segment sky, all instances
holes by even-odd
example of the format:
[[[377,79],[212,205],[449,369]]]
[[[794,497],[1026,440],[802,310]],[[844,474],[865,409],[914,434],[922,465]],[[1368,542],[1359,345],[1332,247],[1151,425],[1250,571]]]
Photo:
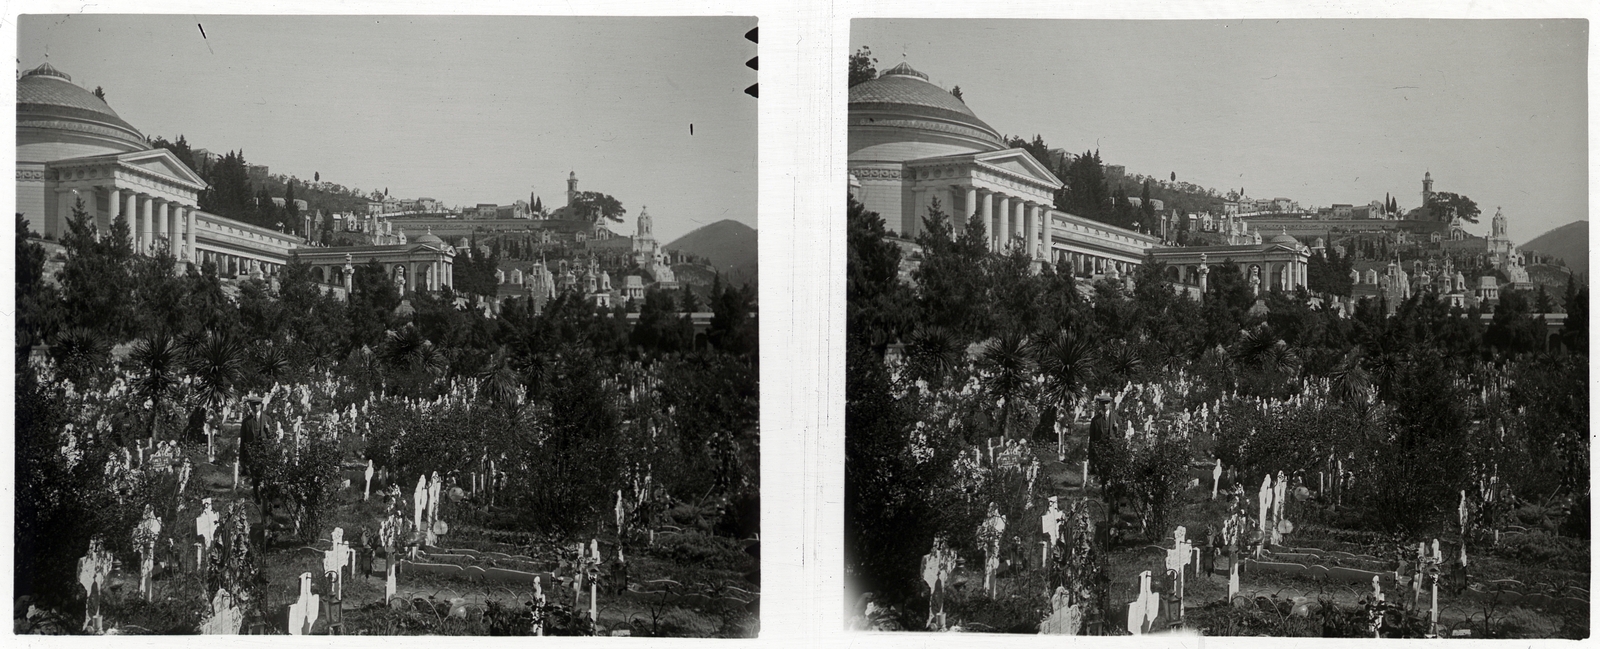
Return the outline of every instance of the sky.
[[[1004,135],[1041,136],[1047,144],[1076,153],[1098,148],[1105,163],[1125,165],[1129,173],[1168,177],[1260,198],[1289,197],[1304,205],[1363,204],[1393,193],[1405,210],[1420,205],[1422,176],[1431,170],[1435,190],[1466,195],[1484,211],[1473,231],[1484,234],[1497,207],[1503,208],[1511,238],[1520,243],[1566,223],[1588,218],[1587,23],[1582,20],[1340,20],[1127,21],[912,19],[858,19],[851,21],[850,52],[869,46],[881,71],[905,61],[943,88],[960,85],[967,105]]]
[[[403,198],[433,197],[448,205],[509,204],[535,191],[548,208],[564,205],[568,172],[576,171],[580,189],[611,194],[627,208],[625,223],[612,229],[632,234],[640,209],[646,206],[663,243],[723,218],[757,226],[757,100],[742,92],[758,78],[744,63],[758,52],[743,35],[757,23],[754,17],[655,18],[367,16],[23,15],[19,22],[19,73],[47,61],[85,88],[103,87],[110,107],[147,136],[185,137],[192,147],[215,151],[242,150],[247,161],[309,181],[319,171],[323,180]]]

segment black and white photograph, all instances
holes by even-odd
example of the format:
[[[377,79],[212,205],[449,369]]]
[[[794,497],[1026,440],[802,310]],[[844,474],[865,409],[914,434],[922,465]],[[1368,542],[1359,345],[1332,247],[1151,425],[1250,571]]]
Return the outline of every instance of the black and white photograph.
[[[1590,429],[1588,381],[1589,21],[1577,19],[1020,20],[857,18],[849,22],[847,115],[848,161],[843,521],[844,621],[849,630],[1012,634],[1567,639],[1590,636]]]
[[[24,14],[17,18],[13,483],[14,633],[24,635],[410,635],[755,637],[761,633],[761,465],[757,237],[757,17],[646,17]]]

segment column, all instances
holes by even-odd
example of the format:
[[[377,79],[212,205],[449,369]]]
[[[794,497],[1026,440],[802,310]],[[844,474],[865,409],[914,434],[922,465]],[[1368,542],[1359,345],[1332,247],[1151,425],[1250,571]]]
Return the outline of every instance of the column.
[[[121,194],[119,189],[111,186],[108,190],[108,209],[104,232],[110,232],[112,224],[120,213],[121,207]]]
[[[1011,217],[1011,196],[1001,194],[998,201],[997,248],[1003,255],[1010,246],[1012,230]]]
[[[196,209],[194,206],[183,206],[186,236],[185,247],[185,258],[189,260],[198,260],[196,243],[197,239],[196,228],[197,224]]]
[[[924,188],[916,188],[912,190],[913,196],[912,208],[901,229],[901,235],[908,239],[915,239],[916,235],[922,228],[922,221],[926,213],[928,201],[928,190]]]
[[[1044,253],[1047,260],[1049,260],[1053,266],[1055,262],[1053,248],[1054,231],[1053,216],[1050,206],[1044,205],[1039,206],[1039,213],[1043,220],[1042,231],[1043,229],[1043,241]]]
[[[152,217],[154,208],[153,197],[146,195],[140,195],[141,203],[138,217],[137,240],[138,244],[135,248],[135,252],[139,254],[147,254],[152,241],[153,233]]]
[[[1031,202],[1025,205],[1024,234],[1027,245],[1027,251],[1030,258],[1037,260],[1041,258],[1040,251],[1040,228],[1038,227],[1039,205]]]
[[[138,197],[136,193],[129,191],[123,195],[123,208],[120,214],[125,219],[125,224],[128,228],[130,232],[130,240],[136,240],[138,236],[138,206],[137,201]]]
[[[991,212],[992,194],[984,190],[978,199],[978,212],[987,231],[986,235],[989,239],[991,252],[995,248],[994,243],[995,231],[991,216]]]
[[[184,246],[182,246],[182,237],[184,237],[184,229],[178,215],[179,203],[166,203],[166,208],[161,212],[166,218],[166,248],[173,253],[173,257],[181,258],[184,253]]]
[[[1019,243],[1018,239],[1025,239],[1025,235],[1019,233],[1019,231],[1023,231],[1025,227],[1026,211],[1026,203],[1020,197],[1013,202],[1012,219],[1008,234],[1012,243]],[[1028,244],[1024,241],[1020,241],[1022,250],[1025,252],[1029,250]]]
[[[967,221],[975,212],[978,196],[976,187],[968,185],[965,189],[965,201],[963,207],[963,213],[959,219],[955,229],[958,234],[964,234]]]
[[[44,233],[53,235],[58,241],[70,231],[70,224],[75,204],[76,194],[72,189],[60,189],[57,197],[58,217],[53,229],[47,221],[44,225]]]
[[[160,240],[168,238],[168,203],[165,199],[157,198],[152,201],[152,210],[151,214],[153,238],[151,240],[153,246]]]

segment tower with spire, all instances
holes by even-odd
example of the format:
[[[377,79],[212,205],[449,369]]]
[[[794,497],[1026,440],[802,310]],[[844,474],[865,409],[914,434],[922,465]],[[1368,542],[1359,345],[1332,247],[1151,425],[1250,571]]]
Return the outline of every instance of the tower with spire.
[[[1431,171],[1426,171],[1423,181],[1422,202],[1424,207],[1430,206],[1434,197],[1433,186],[1433,181],[1431,177]]]
[[[578,191],[578,180],[574,171],[570,171],[567,183],[567,206],[572,206],[576,198]]]

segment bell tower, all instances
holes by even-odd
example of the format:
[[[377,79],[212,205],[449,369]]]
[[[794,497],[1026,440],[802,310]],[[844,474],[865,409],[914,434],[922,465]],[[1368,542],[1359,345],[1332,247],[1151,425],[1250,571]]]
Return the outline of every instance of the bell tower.
[[[1425,173],[1423,181],[1422,199],[1424,207],[1431,205],[1433,194],[1433,181],[1431,177],[1431,171]]]
[[[572,206],[578,192],[577,188],[578,184],[578,179],[576,178],[575,171],[570,171],[567,183],[567,205]]]
[[[1498,206],[1496,212],[1492,220],[1492,239],[1497,240],[1506,240],[1507,220]]]

